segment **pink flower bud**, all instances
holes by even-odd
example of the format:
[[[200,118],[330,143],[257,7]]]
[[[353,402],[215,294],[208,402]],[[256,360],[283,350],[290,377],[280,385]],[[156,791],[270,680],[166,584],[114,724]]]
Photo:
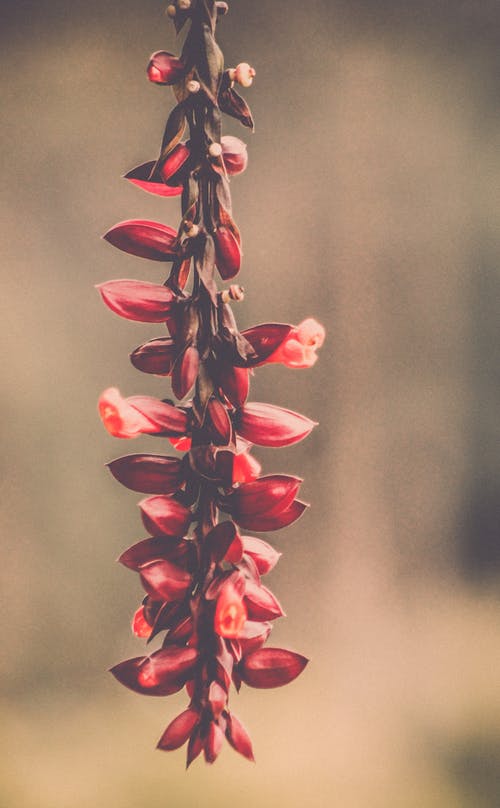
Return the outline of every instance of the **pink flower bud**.
[[[152,54],[147,67],[147,74],[150,81],[160,85],[171,85],[177,83],[182,78],[185,69],[182,61],[173,55],[165,51],[159,51]]]
[[[291,330],[288,336],[276,351],[268,358],[267,362],[272,363],[281,363],[290,368],[308,368],[313,366],[317,360],[317,349],[322,346],[325,338],[325,330],[323,326],[312,318],[308,318]]]
[[[135,636],[146,639],[150,637],[152,630],[152,628],[146,620],[144,614],[144,608],[142,605],[135,613],[132,622],[132,630]]]
[[[240,63],[231,73],[231,79],[237,82],[242,86],[247,88],[251,86],[256,75],[256,70],[247,63]]]
[[[227,173],[232,176],[242,173],[247,168],[248,162],[248,154],[246,144],[237,137],[229,136],[224,136],[221,141],[223,158]]]
[[[237,638],[242,630],[247,618],[247,612],[241,596],[232,582],[228,582],[222,589],[218,597],[214,621],[214,627],[216,632],[221,636],[227,638]]]

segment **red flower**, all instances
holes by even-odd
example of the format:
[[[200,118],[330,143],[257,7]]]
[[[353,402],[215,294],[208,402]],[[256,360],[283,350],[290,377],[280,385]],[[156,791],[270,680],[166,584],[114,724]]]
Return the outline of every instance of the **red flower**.
[[[133,438],[141,434],[160,434],[181,435],[187,430],[188,418],[185,411],[154,398],[145,396],[135,396],[124,399],[117,388],[109,388],[101,394],[98,404],[99,413],[104,425],[111,435],[121,438]]]

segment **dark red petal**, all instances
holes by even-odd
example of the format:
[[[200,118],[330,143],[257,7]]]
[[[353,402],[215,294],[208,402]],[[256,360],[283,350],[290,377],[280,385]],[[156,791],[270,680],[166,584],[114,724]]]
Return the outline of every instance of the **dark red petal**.
[[[131,354],[130,358],[133,366],[145,373],[167,376],[171,374],[174,363],[178,354],[178,350],[171,338],[158,338],[149,341],[139,347]]]
[[[228,714],[227,718],[226,737],[233,748],[239,753],[252,762],[255,760],[252,747],[252,743],[248,733],[244,727],[234,714]]]
[[[207,409],[210,422],[210,427],[214,435],[222,445],[227,445],[231,442],[232,427],[230,418],[226,408],[221,401],[214,399],[210,399]]]
[[[199,724],[199,714],[195,710],[187,709],[175,718],[168,726],[158,743],[157,748],[166,751],[172,751],[181,747],[189,738],[194,729]]]
[[[199,756],[203,749],[205,742],[205,737],[201,735],[200,726],[193,731],[193,733],[189,741],[187,752],[187,757],[186,768],[189,768],[193,761]]]
[[[259,532],[275,531],[288,526],[298,520],[309,506],[298,500],[294,500],[288,508],[276,514],[248,515],[244,517],[234,517],[241,527]]]
[[[256,355],[247,360],[246,365],[252,367],[262,364],[270,357],[285,340],[292,329],[291,325],[276,323],[268,323],[255,326],[242,332],[242,334],[251,345]]]
[[[185,410],[153,397],[145,396],[132,396],[127,399],[128,404],[149,420],[156,431],[161,432],[168,436],[184,436],[188,428],[188,416]]]
[[[227,280],[231,279],[237,275],[240,269],[242,256],[241,247],[237,239],[231,230],[224,226],[220,226],[214,234],[214,240],[216,256],[216,265],[223,280]]]
[[[190,638],[193,631],[193,618],[190,616],[182,618],[178,624],[171,628],[164,640],[163,645],[165,647],[172,644],[178,644],[182,645]]]
[[[308,659],[294,652],[283,649],[271,648],[263,648],[253,652],[244,658],[239,668],[242,680],[248,685],[257,688],[272,688],[282,686],[292,681],[298,677],[308,663]]]
[[[308,436],[314,427],[316,423],[302,415],[286,409],[268,404],[252,402],[247,404],[236,414],[235,425],[237,433],[254,444],[269,447],[280,447],[294,444]]]
[[[267,621],[276,619],[285,615],[280,603],[271,591],[264,586],[260,586],[250,580],[246,580],[245,603],[247,607],[248,617],[250,620],[263,621]]]
[[[277,551],[269,544],[261,539],[248,536],[242,537],[243,552],[251,557],[257,567],[259,574],[264,575],[269,573],[275,566],[282,554]]]
[[[239,534],[235,525],[232,521],[224,521],[215,526],[206,537],[205,542],[213,560],[218,563],[224,559],[229,549]]]
[[[189,147],[183,143],[179,143],[169,154],[165,161],[163,162],[160,173],[164,181],[169,181],[182,167],[185,164],[191,153]]]
[[[125,279],[110,281],[96,286],[104,302],[112,311],[120,316],[133,321],[152,323],[161,323],[166,321],[170,315],[171,306],[174,299],[172,291],[166,287],[157,284],[134,280]]]
[[[129,220],[117,224],[104,235],[104,239],[121,250],[140,257],[158,261],[172,261],[177,253],[177,232],[171,227],[155,222],[143,220]]]
[[[236,367],[228,363],[221,362],[219,366],[219,383],[225,396],[234,407],[239,407],[243,406],[248,396],[249,390],[249,372],[247,368]]]
[[[185,65],[182,60],[166,51],[156,51],[150,58],[147,68],[147,74],[150,81],[162,85],[171,85],[177,83],[182,79],[185,73]]]
[[[215,762],[222,749],[224,738],[224,734],[219,726],[215,722],[211,722],[209,728],[208,734],[204,748],[205,759],[207,763],[212,764]]]
[[[157,600],[163,600],[168,602],[181,599],[186,594],[190,587],[192,579],[190,574],[166,560],[158,560],[141,567],[140,572],[141,580],[146,590],[150,596]]]
[[[130,547],[119,557],[118,561],[128,568],[135,571],[139,571],[141,567],[155,560],[166,559],[181,566],[189,566],[190,557],[194,549],[193,542],[183,540],[179,542],[174,541],[171,537],[162,536],[155,538],[150,538],[142,541]]]
[[[181,504],[171,497],[161,495],[148,498],[139,503],[142,513],[143,522],[147,530],[154,536],[158,536],[165,535],[175,537],[180,537],[184,535],[188,528],[191,520],[191,512]]]
[[[135,454],[122,457],[108,464],[109,469],[117,481],[133,491],[149,494],[173,494],[178,490],[181,482],[181,461],[177,458],[157,455]]]
[[[302,479],[289,475],[268,475],[251,482],[240,485],[227,499],[228,511],[233,514],[236,521],[241,518],[252,517],[256,515],[264,515],[269,516],[278,514],[287,509],[293,501],[302,483]]]
[[[166,180],[153,179],[149,179],[152,171],[156,165],[155,161],[151,161],[136,167],[125,175],[125,179],[145,191],[154,195],[165,197],[171,197],[180,195],[183,190],[183,186],[173,186],[166,184]]]
[[[199,366],[199,355],[196,348],[189,346],[179,358],[175,364],[172,374],[172,388],[176,397],[180,400],[186,397],[192,388],[197,378]]]

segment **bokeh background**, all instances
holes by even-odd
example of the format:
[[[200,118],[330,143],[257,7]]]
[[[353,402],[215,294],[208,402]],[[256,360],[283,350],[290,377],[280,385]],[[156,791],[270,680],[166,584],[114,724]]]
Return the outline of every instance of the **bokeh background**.
[[[244,691],[233,706],[253,736],[258,764],[252,767],[228,748],[213,769],[199,762],[185,775],[183,751],[169,755],[153,751],[157,739],[186,698],[144,699],[120,688],[106,671],[111,664],[143,651],[127,625],[141,595],[137,578],[113,562],[125,546],[143,537],[133,495],[113,482],[102,465],[129,448],[106,435],[96,416],[96,399],[103,388],[117,384],[124,394],[168,395],[165,381],[139,374],[129,366],[128,353],[159,330],[118,320],[101,305],[93,284],[115,277],[162,278],[162,266],[121,254],[99,239],[102,233],[122,218],[155,218],[177,225],[178,201],[151,198],[119,179],[128,169],[156,155],[171,92],[147,84],[144,70],[150,51],[177,48],[160,0],[2,0],[1,13],[2,133],[1,231],[2,275],[1,513],[3,597],[1,808],[190,808],[195,805],[336,808],[497,808],[500,804],[500,658],[499,245],[497,171],[500,7],[495,0],[420,2],[352,0],[234,0],[218,34],[229,65],[250,60],[259,76],[247,96],[258,122],[255,136],[228,121],[227,130],[249,142],[250,169],[232,183],[236,216],[244,235],[246,300],[237,313],[242,326],[272,319],[296,322],[312,314],[326,324],[329,338],[314,370],[294,372],[275,365],[257,372],[252,397],[297,409],[322,423],[307,442],[292,449],[257,453],[267,470],[302,473],[312,509],[296,526],[272,537],[284,554],[271,582],[289,617],[274,628],[273,643],[295,648],[313,659],[302,678],[281,691]],[[146,438],[134,442],[133,452],[153,448]]]

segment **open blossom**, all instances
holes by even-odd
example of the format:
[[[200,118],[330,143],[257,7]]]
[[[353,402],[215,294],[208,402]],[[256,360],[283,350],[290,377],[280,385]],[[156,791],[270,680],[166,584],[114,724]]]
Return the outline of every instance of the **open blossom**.
[[[317,360],[317,350],[323,345],[325,337],[325,331],[323,326],[312,318],[308,318],[292,329],[287,337],[280,347],[270,357],[267,362],[281,363],[290,368],[308,368],[313,366]]]
[[[270,533],[294,524],[309,506],[298,497],[302,479],[292,474],[264,474],[254,450],[291,446],[306,438],[317,424],[303,414],[271,404],[249,400],[252,373],[263,364],[281,363],[291,368],[312,367],[326,335],[323,326],[310,317],[296,326],[270,321],[239,331],[230,303],[243,301],[245,289],[234,282],[220,293],[216,277],[228,282],[237,276],[243,264],[242,237],[233,216],[228,178],[242,173],[248,164],[247,146],[235,136],[221,136],[221,112],[253,129],[252,111],[233,86],[251,87],[256,72],[246,61],[225,72],[215,39],[216,21],[229,9],[226,2],[177,0],[167,10],[178,32],[187,27],[182,58],[161,50],[153,54],[146,70],[151,83],[173,86],[177,104],[169,115],[157,159],[143,163],[125,174],[129,183],[159,197],[182,197],[182,219],[175,227],[156,221],[133,219],[117,223],[105,233],[106,242],[131,256],[156,263],[152,280],[115,279],[97,286],[103,302],[115,315],[133,322],[156,324],[160,332],[133,350],[129,358],[136,370],[155,376],[154,385],[166,385],[165,399],[144,395],[122,396],[117,387],[109,387],[100,395],[97,410],[110,435],[123,439],[150,435],[157,450],[116,457],[107,464],[110,473],[125,489],[145,495],[138,504],[145,536],[121,553],[120,563],[136,575],[144,596],[130,623],[134,636],[149,643],[161,636],[159,649],[123,661],[110,669],[116,680],[134,693],[161,698],[185,690],[189,703],[170,722],[158,741],[158,749],[170,752],[187,744],[187,766],[201,755],[211,765],[219,755],[225,742],[251,762],[254,758],[250,735],[232,711],[229,696],[243,685],[264,689],[287,685],[299,676],[309,660],[298,652],[266,646],[275,621],[285,616],[284,607],[262,579],[274,569],[281,555],[270,543],[247,532]],[[167,280],[158,279],[158,266],[170,265]]]

